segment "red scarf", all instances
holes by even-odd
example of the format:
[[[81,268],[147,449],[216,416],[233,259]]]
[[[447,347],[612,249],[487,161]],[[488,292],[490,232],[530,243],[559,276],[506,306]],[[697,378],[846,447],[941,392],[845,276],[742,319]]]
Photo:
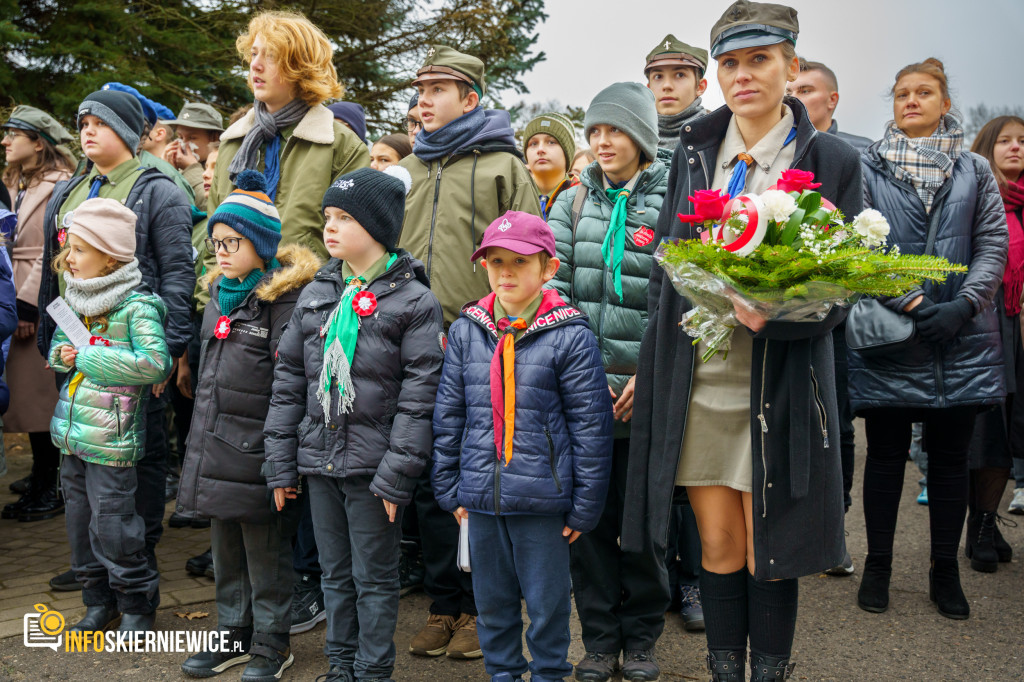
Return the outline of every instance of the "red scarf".
[[[1024,290],[1024,226],[1021,221],[1021,212],[1024,207],[1024,177],[1013,183],[1009,183],[1001,191],[1005,208],[1009,233],[1007,262],[1003,278],[1005,313],[1011,317],[1019,315],[1021,311],[1021,297]]]

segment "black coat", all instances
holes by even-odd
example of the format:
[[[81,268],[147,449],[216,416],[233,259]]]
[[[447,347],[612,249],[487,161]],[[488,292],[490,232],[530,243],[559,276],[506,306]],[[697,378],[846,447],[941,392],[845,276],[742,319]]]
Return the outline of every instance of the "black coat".
[[[898,180],[877,153],[878,142],[863,154],[865,203],[880,211],[890,223],[889,242],[898,245],[903,253],[922,254],[925,249],[930,219],[937,220],[934,254],[968,266],[968,273],[951,275],[941,284],[927,282],[922,288],[885,302],[897,312],[922,292],[935,303],[948,302],[961,295],[971,301],[975,314],[950,342],[939,346],[919,340],[897,353],[866,358],[851,350],[849,361],[849,381],[853,410],[877,407],[937,408],[1000,403],[1006,394],[1001,334],[995,297],[1001,283],[1007,256],[1008,232],[1004,207],[991,169],[985,158],[966,151],[958,156],[951,175],[937,192],[930,215],[912,185]]]
[[[750,434],[753,448],[753,530],[757,580],[791,578],[824,570],[840,563],[844,553],[843,494],[840,466],[838,419],[831,330],[845,318],[845,309],[836,308],[819,323],[770,322],[753,339]],[[649,321],[639,356],[621,545],[624,551],[641,551],[645,532],[657,543],[665,543],[674,484],[688,406],[693,368],[699,357],[678,321],[692,305],[675,291],[663,270],[656,264],[652,272],[649,300]],[[673,160],[668,190],[657,228],[656,240],[697,238],[693,227],[678,220],[677,213],[694,213],[687,197],[711,185],[718,150],[733,114],[725,107],[684,126]],[[813,172],[822,195],[832,201],[851,221],[862,207],[861,170],[855,149],[833,136],[815,131],[799,101],[787,97],[786,102],[794,111],[797,133],[793,168]],[[696,428],[715,428],[704,423]],[[751,333],[741,328],[734,333]]]
[[[269,271],[234,310],[222,313],[218,298],[219,285],[223,277],[213,273],[210,300],[205,309],[201,334],[200,364],[194,408],[175,511],[188,516],[209,517],[235,522],[259,524],[274,521],[265,478],[260,474],[265,458],[263,428],[270,402],[277,349],[286,323],[290,318],[303,286],[311,281],[321,262],[307,248],[293,245],[281,249],[277,256],[283,267]],[[223,340],[215,336],[216,325],[223,314],[230,318],[230,333]]]
[[[430,292],[423,264],[403,250],[393,267],[365,288],[377,297],[376,312],[362,319],[351,370],[354,393],[352,411],[343,415],[336,412],[341,403],[334,386],[329,423],[317,395],[323,358],[324,340],[320,333],[346,288],[341,275],[341,262],[333,258],[322,268],[301,295],[279,345],[271,403],[264,430],[266,453],[265,474],[269,488],[296,487],[299,474],[341,478],[359,475],[373,475],[370,490],[390,502],[405,505],[411,502],[413,490],[431,455],[433,440],[431,420],[443,361],[442,309],[435,296]]]
[[[136,254],[143,280],[162,300],[167,309],[165,328],[166,341],[171,357],[178,358],[185,352],[192,334],[191,312],[195,280],[192,237],[191,205],[184,192],[159,170],[146,167],[136,180],[124,204],[137,215],[136,236]],[[37,345],[42,355],[47,358],[56,326],[51,317],[42,311],[59,296],[59,280],[50,265],[60,249],[56,222],[60,209],[73,189],[88,176],[81,175],[56,184],[44,215],[44,273],[41,278],[38,305],[40,316],[37,334]]]

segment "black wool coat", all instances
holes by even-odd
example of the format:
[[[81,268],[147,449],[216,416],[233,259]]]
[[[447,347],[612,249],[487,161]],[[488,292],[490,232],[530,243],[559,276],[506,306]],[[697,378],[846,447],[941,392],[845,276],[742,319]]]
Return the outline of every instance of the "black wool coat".
[[[811,323],[770,322],[753,337],[750,428],[753,450],[753,527],[756,580],[791,578],[814,573],[840,564],[844,553],[843,498],[840,461],[838,417],[831,330],[845,318],[845,309],[835,308],[823,321]],[[649,322],[640,350],[621,542],[624,551],[640,551],[646,532],[659,544],[665,543],[676,472],[684,428],[715,428],[714,424],[686,424],[694,363],[700,361],[691,340],[678,324],[692,304],[675,291],[663,269],[653,266],[648,304]],[[697,238],[693,226],[681,222],[676,214],[695,212],[687,197],[711,186],[718,152],[733,113],[725,106],[684,127],[672,163],[668,189],[656,231],[656,241]],[[856,150],[835,136],[816,132],[799,100],[785,98],[794,113],[797,131],[793,168],[813,172],[822,196],[832,201],[850,221],[862,210],[861,168]],[[752,333],[740,327],[735,333]]]

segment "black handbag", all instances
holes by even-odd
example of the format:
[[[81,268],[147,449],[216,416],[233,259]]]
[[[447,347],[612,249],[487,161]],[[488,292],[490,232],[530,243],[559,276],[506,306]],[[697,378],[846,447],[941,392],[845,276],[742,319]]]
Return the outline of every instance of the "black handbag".
[[[916,332],[916,323],[912,317],[887,307],[876,298],[862,297],[851,308],[847,317],[845,335],[848,347],[866,357],[885,355],[902,349],[914,343]],[[933,251],[939,216],[941,211],[937,205],[933,205],[929,221],[929,227],[924,254],[931,255]]]

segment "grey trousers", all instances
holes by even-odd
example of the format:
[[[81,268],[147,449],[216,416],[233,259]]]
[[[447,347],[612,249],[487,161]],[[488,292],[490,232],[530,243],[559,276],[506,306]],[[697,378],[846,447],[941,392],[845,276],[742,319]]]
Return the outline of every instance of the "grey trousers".
[[[149,614],[156,608],[159,573],[149,564],[145,551],[145,523],[136,510],[137,471],[135,467],[116,467],[86,462],[76,456],[64,455],[61,470],[61,479],[66,505],[66,527],[71,550],[72,567],[77,579],[83,586],[83,602],[86,606],[115,605],[124,614]]]
[[[211,522],[211,540],[216,586],[216,599],[219,628],[253,626],[255,633],[274,634],[287,634],[291,624],[290,610],[293,593],[292,551],[290,537],[282,536],[278,523],[260,524],[247,524],[213,518]]]
[[[327,613],[326,651],[331,665],[339,665],[359,678],[390,678],[394,668],[396,649],[393,640],[397,624],[400,586],[398,570],[401,533],[401,517],[389,523],[382,500],[369,491],[370,476],[343,478],[308,476],[307,481],[315,535],[323,572],[322,585]]]

